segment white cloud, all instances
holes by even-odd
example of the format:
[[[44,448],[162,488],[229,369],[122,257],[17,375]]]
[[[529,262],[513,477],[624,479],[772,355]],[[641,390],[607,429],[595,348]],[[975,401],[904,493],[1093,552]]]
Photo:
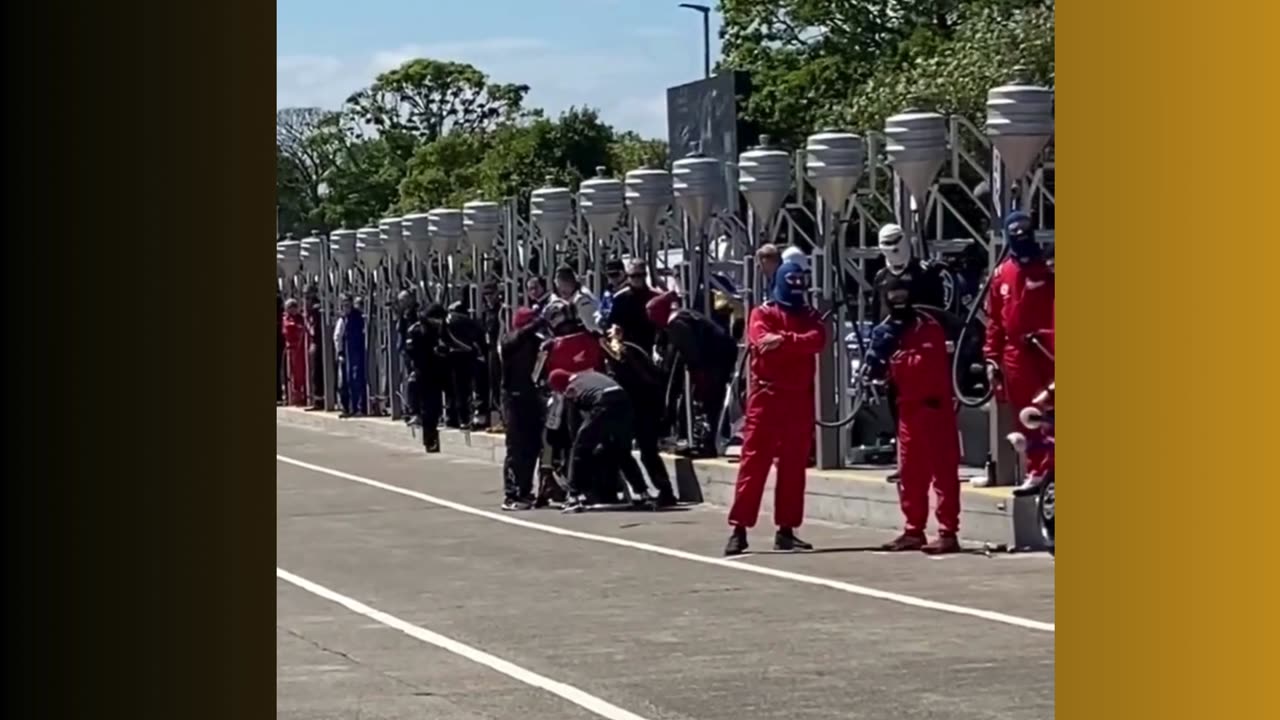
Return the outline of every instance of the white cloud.
[[[599,107],[605,120],[622,129],[636,130],[647,136],[665,137],[665,86],[661,81],[660,59],[647,53],[622,59],[617,55],[601,51],[578,51],[553,45],[535,38],[499,37],[469,41],[405,46],[381,50],[362,58],[300,55],[277,57],[277,107],[302,106],[339,107],[351,93],[367,85],[376,75],[415,57],[438,58],[473,64],[497,82],[516,82],[531,85],[528,104],[543,108],[553,116],[572,105]]]

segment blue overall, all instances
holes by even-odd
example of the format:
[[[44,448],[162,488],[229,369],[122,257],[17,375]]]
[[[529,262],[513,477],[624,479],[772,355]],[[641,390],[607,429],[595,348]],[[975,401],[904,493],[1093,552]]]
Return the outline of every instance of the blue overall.
[[[343,365],[342,402],[348,413],[357,414],[367,414],[366,346],[365,337],[365,321],[361,312],[353,309],[346,315],[343,336],[343,349],[344,361]]]

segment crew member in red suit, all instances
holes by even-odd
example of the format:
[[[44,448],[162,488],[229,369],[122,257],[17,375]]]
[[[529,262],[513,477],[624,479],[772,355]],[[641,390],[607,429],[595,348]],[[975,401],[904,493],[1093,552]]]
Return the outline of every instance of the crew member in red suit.
[[[803,520],[805,474],[814,435],[814,387],[817,356],[828,338],[821,316],[807,304],[806,268],[794,262],[783,263],[777,270],[772,288],[772,301],[752,310],[746,335],[750,360],[750,383],[735,496],[728,519],[733,529],[724,554],[739,555],[747,549],[747,530],[756,524],[768,472],[776,461],[775,513],[777,550],[811,550],[813,546],[794,535]]]
[[[951,375],[951,367],[945,331],[933,317],[914,308],[912,297],[912,279],[905,276],[889,276],[881,285],[890,316],[874,329],[866,368],[873,378],[887,375],[896,389],[897,431],[899,454],[899,500],[906,523],[902,534],[882,548],[891,551],[922,550],[933,555],[959,551],[960,484],[958,470],[960,451]],[[926,538],[930,486],[936,498],[937,539],[929,543]]]
[[[989,318],[983,356],[997,368],[993,372],[998,401],[1007,403],[1015,417],[1054,379],[1053,340],[1054,316],[1054,275],[1035,239],[1030,216],[1020,210],[1007,215],[1004,226],[1009,255],[995,270],[985,312]],[[1020,494],[1035,492],[1051,467],[1051,454],[1045,451],[1040,431],[1025,427],[1019,419],[1018,428],[1028,440],[1029,449],[1026,462],[1026,474],[1016,492]],[[1033,340],[1039,341],[1044,348],[1038,347]]]
[[[298,299],[289,299],[284,305],[283,331],[285,347],[288,392],[287,397],[288,404],[294,406],[308,406],[307,387],[308,378],[307,359],[309,338],[307,324]]]

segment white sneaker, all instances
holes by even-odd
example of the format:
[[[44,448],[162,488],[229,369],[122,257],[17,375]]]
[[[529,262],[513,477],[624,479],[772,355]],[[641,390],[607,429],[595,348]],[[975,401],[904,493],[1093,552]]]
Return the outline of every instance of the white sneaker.
[[[982,488],[991,486],[991,479],[985,475],[979,475],[971,478],[969,481],[970,487],[975,487]]]

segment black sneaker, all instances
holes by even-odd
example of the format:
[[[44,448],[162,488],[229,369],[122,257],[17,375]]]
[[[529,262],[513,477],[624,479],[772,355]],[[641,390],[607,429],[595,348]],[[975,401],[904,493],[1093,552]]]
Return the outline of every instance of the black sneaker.
[[[899,471],[895,470],[886,477],[887,482],[896,484],[901,481],[901,475]]]
[[[531,509],[532,505],[526,501],[511,499],[506,499],[502,504],[501,509],[505,511],[523,511]]]
[[[812,544],[806,542],[796,537],[793,530],[789,528],[780,528],[775,535],[775,544],[774,549],[778,551],[808,551],[813,550]]]
[[[735,527],[727,544],[724,550],[724,556],[734,556],[739,555],[746,551],[748,546],[746,529],[741,527]]]
[[[572,498],[564,503],[561,510],[562,513],[571,514],[584,512],[588,507],[582,498]]]
[[[644,498],[633,498],[630,502],[633,510],[642,511],[652,511],[657,509],[656,501],[650,498],[646,497]]]
[[[654,503],[657,508],[661,509],[674,507],[678,505],[678,501],[674,494],[660,494],[654,502]]]

